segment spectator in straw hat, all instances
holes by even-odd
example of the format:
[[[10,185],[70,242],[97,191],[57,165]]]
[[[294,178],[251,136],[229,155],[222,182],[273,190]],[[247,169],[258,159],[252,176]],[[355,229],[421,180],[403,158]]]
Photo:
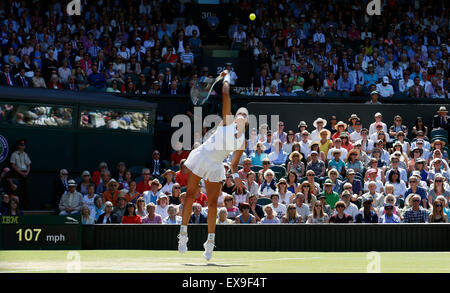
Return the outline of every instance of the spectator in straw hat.
[[[445,106],[441,106],[437,112],[437,115],[434,115],[432,123],[432,129],[442,128],[450,132],[450,116],[448,115],[448,111]]]
[[[67,191],[63,194],[59,203],[59,204],[60,215],[66,215],[79,214],[81,211],[82,204],[83,202],[83,198],[82,194],[75,190],[77,186],[76,181],[72,179],[68,181],[68,191]]]
[[[442,158],[445,160],[448,160],[449,158],[448,153],[447,151],[442,148],[444,148],[446,144],[445,141],[439,140],[441,139],[436,139],[430,145],[433,150],[433,151],[438,149],[439,150],[440,150],[442,154]]]
[[[327,158],[328,160],[332,160],[334,158],[334,154],[333,156],[335,150],[339,150],[341,153],[341,157],[346,158],[348,153],[348,151],[343,147],[342,146],[342,141],[340,137],[339,137],[334,140],[334,147],[329,150],[327,154]]]
[[[176,182],[175,181],[176,172],[170,169],[167,169],[161,176],[163,179],[161,183],[162,187],[160,190],[160,192],[167,195],[171,195],[173,186]]]
[[[289,161],[287,165],[286,172],[287,173],[292,170],[296,172],[298,178],[300,178],[304,176],[305,170],[305,166],[303,162],[301,161],[303,157],[303,155],[297,151],[293,151],[289,156]]]
[[[322,129],[319,133],[320,138],[319,143],[319,147],[321,152],[322,152],[326,155],[328,155],[329,151],[332,147],[333,143],[330,138],[331,138],[331,132],[327,129]]]
[[[441,158],[437,158],[432,160],[431,165],[432,166],[430,172],[429,170],[427,179],[429,184],[433,184],[432,183],[437,175],[439,174],[440,175],[448,180],[450,180],[448,171],[443,169],[442,166],[442,162],[443,162]]]
[[[163,219],[167,217],[168,215],[169,198],[167,195],[163,194],[156,200],[156,204],[157,203],[155,212],[160,215]]]
[[[350,135],[355,131],[355,125],[357,121],[360,121],[360,119],[356,114],[352,114],[349,118],[348,121],[348,125],[347,130]]]
[[[345,174],[345,163],[341,158],[341,156],[342,152],[338,149],[334,149],[332,155],[333,153],[333,159],[328,161],[328,171],[330,171],[332,169],[336,169],[339,174]]]
[[[111,179],[107,184],[107,189],[103,194],[103,202],[110,201],[112,202],[114,206],[117,206],[118,204],[117,200],[120,193],[119,189],[118,191],[119,184],[115,179]]]
[[[322,129],[324,129],[327,124],[327,122],[325,119],[318,117],[313,123],[313,125],[316,129],[313,130],[310,135],[312,141],[318,141],[320,140],[320,136],[319,135]]]
[[[342,121],[339,121],[335,126],[336,134],[335,132],[332,136],[332,139],[333,141],[340,136],[342,132],[346,132],[346,130],[348,125]]]
[[[148,190],[143,193],[143,197],[145,201],[146,205],[150,203],[151,202],[155,204],[158,198],[163,195],[163,193],[159,191],[162,187],[158,179],[153,179],[150,183],[150,190]]]

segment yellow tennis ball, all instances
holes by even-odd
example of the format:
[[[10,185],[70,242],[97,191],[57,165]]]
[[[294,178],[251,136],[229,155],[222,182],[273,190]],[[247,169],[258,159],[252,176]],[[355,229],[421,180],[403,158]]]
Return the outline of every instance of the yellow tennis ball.
[[[250,20],[253,21],[256,19],[256,15],[253,13],[252,12],[249,16]]]

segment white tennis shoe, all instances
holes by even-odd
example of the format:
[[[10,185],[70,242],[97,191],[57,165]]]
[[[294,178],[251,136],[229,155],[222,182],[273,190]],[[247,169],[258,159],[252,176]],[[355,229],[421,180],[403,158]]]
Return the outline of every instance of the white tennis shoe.
[[[204,250],[203,256],[204,256],[206,260],[210,260],[212,257],[212,253],[215,247],[214,242],[212,242],[206,241],[203,246],[204,246],[205,252]]]
[[[178,237],[179,241],[178,242],[178,249],[179,253],[183,254],[188,251],[187,245],[188,239],[187,235],[185,235],[179,234]]]

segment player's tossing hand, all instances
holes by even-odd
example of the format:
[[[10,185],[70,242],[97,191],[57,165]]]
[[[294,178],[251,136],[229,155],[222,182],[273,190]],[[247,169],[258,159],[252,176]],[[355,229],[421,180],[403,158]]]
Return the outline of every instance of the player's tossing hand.
[[[234,181],[235,185],[235,188],[238,194],[243,194],[244,192],[245,186],[243,182],[240,178],[236,178],[234,179],[235,183]]]
[[[224,69],[226,70],[224,70],[220,73],[220,77],[223,78],[224,77],[229,73],[228,70]]]

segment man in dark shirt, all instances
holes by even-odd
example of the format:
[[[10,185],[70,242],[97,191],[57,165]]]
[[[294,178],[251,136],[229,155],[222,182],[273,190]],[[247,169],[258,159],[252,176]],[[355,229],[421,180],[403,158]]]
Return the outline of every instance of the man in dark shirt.
[[[378,223],[378,217],[375,211],[371,210],[373,199],[372,197],[364,197],[363,202],[363,211],[359,212],[355,217],[355,223]]]
[[[92,74],[89,75],[88,80],[90,85],[100,88],[105,86],[106,82],[106,78],[104,75],[104,74],[98,72],[98,68],[96,63],[92,67]]]
[[[263,208],[259,205],[257,203],[257,196],[253,194],[254,195],[250,195],[248,199],[250,207],[250,214],[251,214],[256,217],[256,220],[257,222],[264,218],[264,213]]]

